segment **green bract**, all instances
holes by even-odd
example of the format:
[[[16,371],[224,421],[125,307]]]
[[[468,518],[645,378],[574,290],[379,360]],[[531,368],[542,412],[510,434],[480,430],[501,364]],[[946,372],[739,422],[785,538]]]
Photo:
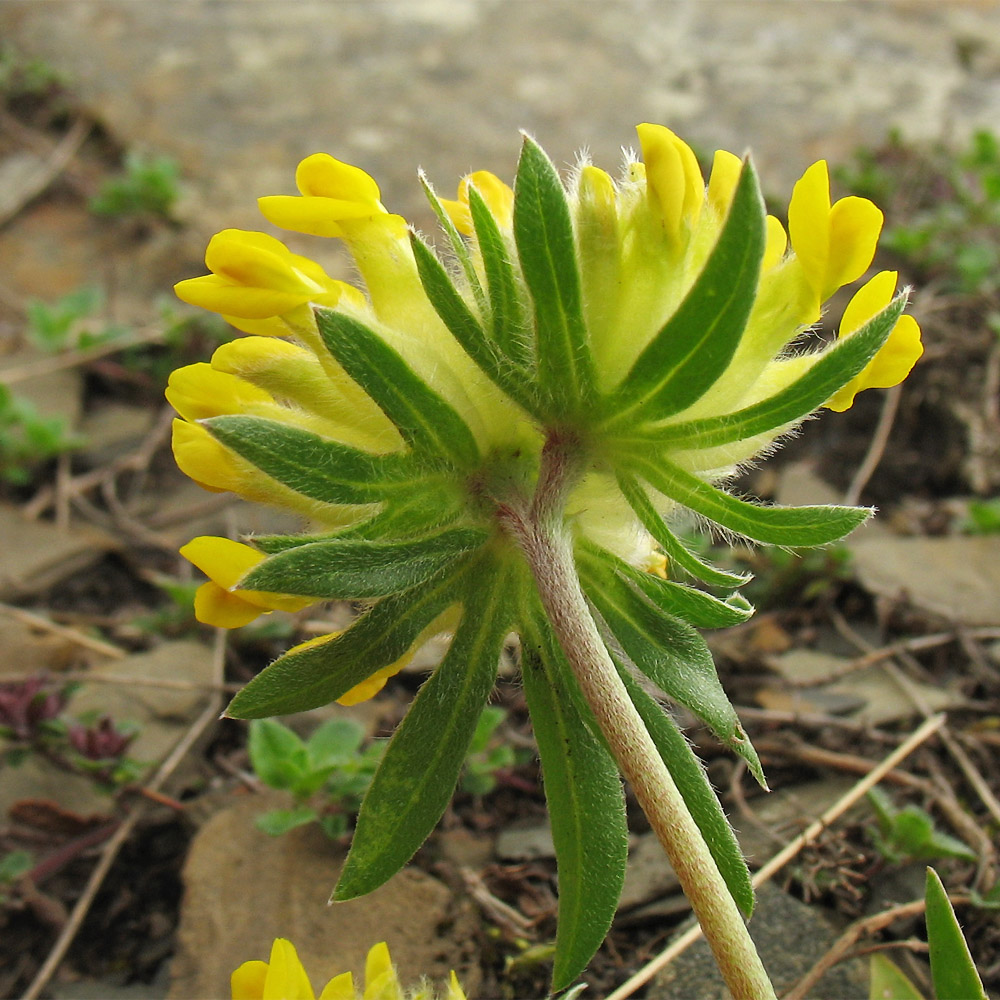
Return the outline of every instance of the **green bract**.
[[[826,226],[830,245],[806,260],[786,251],[780,224],[767,218],[751,162],[719,159],[707,192],[673,134],[642,126],[647,164],[631,163],[619,184],[587,164],[565,185],[541,147],[525,139],[513,192],[491,175],[473,174],[454,203],[426,191],[448,241],[447,264],[425,240],[383,209],[371,178],[320,153],[303,162],[298,179],[302,197],[264,198],[261,209],[280,226],[343,238],[353,251],[369,293],[364,298],[261,234],[226,233],[208,259],[214,274],[178,285],[183,297],[223,312],[252,336],[172,379],[171,398],[181,413],[174,449],[181,467],[201,483],[299,510],[315,522],[313,534],[261,537],[236,551],[202,543],[199,566],[212,578],[202,600],[202,620],[236,625],[288,598],[365,600],[368,606],[345,632],[298,645],[266,668],[231,701],[229,716],[249,720],[370,696],[434,630],[454,631],[450,650],[420,692],[390,744],[360,812],[354,842],[333,898],[344,900],[375,889],[408,862],[447,806],[510,633],[520,636],[522,676],[540,752],[559,865],[560,917],[553,986],[561,990],[583,969],[610,926],[625,873],[627,834],[619,766],[578,678],[550,593],[580,587],[624,690],[662,757],[738,906],[748,916],[754,899],[740,850],[700,765],[667,712],[640,684],[640,679],[697,715],[763,779],[759,762],[720,683],[700,629],[744,622],[754,611],[736,590],[747,578],[710,565],[683,546],[669,526],[680,507],[729,534],[786,546],[823,545],[844,536],[871,513],[860,508],[767,506],[726,493],[723,481],[850,383],[856,392],[900,322],[904,296],[856,307],[866,314],[834,344],[807,354],[787,349],[817,317],[816,287],[835,286],[862,254],[834,224],[828,194],[802,193],[799,212]],[[540,551],[554,539],[570,553],[574,579],[543,585]],[[324,304],[307,306],[311,286]]]

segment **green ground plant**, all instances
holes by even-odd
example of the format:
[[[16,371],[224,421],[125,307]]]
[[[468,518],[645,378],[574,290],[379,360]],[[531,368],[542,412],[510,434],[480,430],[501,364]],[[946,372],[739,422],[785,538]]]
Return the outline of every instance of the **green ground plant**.
[[[995,295],[1000,289],[1000,138],[996,132],[981,129],[973,134],[967,146],[957,152],[944,144],[922,146],[906,142],[900,133],[892,133],[883,147],[858,151],[853,162],[838,171],[838,179],[851,191],[874,200],[887,211],[887,226],[881,245],[905,263],[908,272],[923,283],[933,283],[945,291],[978,295]]]
[[[89,202],[89,209],[95,215],[118,219],[159,219],[172,222],[172,214],[180,193],[180,166],[172,157],[156,156],[131,151],[126,154],[121,175],[104,181],[99,191]]]
[[[916,805],[909,804],[901,808],[896,807],[887,794],[877,787],[868,792],[869,801],[876,813],[877,828],[871,831],[875,847],[886,860],[892,863],[949,858],[973,862],[978,860],[976,853],[960,840],[938,829],[931,815]]]
[[[257,827],[270,835],[279,835],[302,825],[316,821],[331,839],[337,839],[347,832],[362,803],[384,754],[386,740],[366,741],[363,726],[351,719],[326,720],[305,740],[283,723],[273,719],[261,719],[250,722],[248,748],[252,768],[257,777],[269,787],[290,793],[294,800],[294,806],[267,811],[256,820]],[[481,715],[467,753],[459,787],[470,795],[487,795],[496,788],[498,772],[515,764],[518,758],[514,750],[499,740],[497,731],[506,719],[507,711],[497,706],[486,706]]]

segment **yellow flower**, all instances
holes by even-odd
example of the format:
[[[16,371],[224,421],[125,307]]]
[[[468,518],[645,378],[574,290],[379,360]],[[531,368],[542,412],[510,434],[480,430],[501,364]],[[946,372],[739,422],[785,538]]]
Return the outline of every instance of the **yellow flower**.
[[[820,160],[808,168],[794,187],[788,210],[789,231],[793,249],[815,294],[818,319],[818,306],[839,288],[861,277],[872,262],[883,220],[882,212],[866,198],[845,197],[831,205],[828,168],[825,160]]]
[[[230,229],[221,232],[212,238],[206,252],[206,263],[212,274],[182,281],[174,285],[174,291],[183,301],[227,316],[246,321],[261,321],[284,315],[307,303],[336,306],[344,295],[356,300],[359,294],[350,285],[331,279],[320,266],[308,258],[294,254],[278,240],[264,233]],[[253,332],[261,332],[258,325]]]
[[[316,1000],[310,982],[293,945],[285,939],[277,938],[273,944],[269,963],[254,961],[244,963],[231,975],[232,1000]],[[404,994],[393,966],[387,945],[383,941],[370,949],[366,958],[364,992],[360,996],[355,989],[351,972],[343,973],[330,980],[321,992],[319,1000],[404,1000]],[[453,971],[443,1000],[465,1000],[465,996]],[[412,1000],[433,1000],[433,992],[424,987],[406,995]]]
[[[299,163],[295,179],[301,196],[268,196],[257,199],[260,212],[272,223],[288,230],[320,236],[345,238],[361,224],[383,225],[400,232],[405,231],[405,222],[398,216],[390,215],[381,203],[378,185],[366,172],[355,166],[344,163],[325,153],[315,153]]]
[[[266,558],[263,553],[246,545],[226,538],[200,535],[181,548],[180,553],[209,577],[209,581],[200,586],[195,596],[195,615],[200,622],[224,628],[237,628],[249,623],[262,614],[275,610],[295,612],[315,603],[314,599],[240,589],[236,585],[245,575]]]
[[[457,200],[441,199],[441,204],[445,209],[458,231],[466,235],[471,235],[474,230],[469,204],[469,189],[470,185],[476,189],[501,227],[508,230],[512,224],[513,202],[513,190],[493,173],[480,169],[463,177],[458,187]]]
[[[868,388],[886,388],[898,385],[906,378],[923,352],[918,324],[911,315],[903,315],[899,319],[880,351],[859,374],[836,393],[825,405],[834,411],[842,412],[851,406],[857,393]],[[844,310],[838,338],[848,337],[888,305],[895,293],[898,274],[894,271],[884,271],[876,275],[858,290]]]

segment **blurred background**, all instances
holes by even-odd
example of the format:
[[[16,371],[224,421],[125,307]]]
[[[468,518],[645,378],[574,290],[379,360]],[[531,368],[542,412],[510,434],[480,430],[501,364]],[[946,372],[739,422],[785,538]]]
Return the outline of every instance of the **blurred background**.
[[[458,969],[473,995],[542,995],[556,886],[543,800],[518,684],[505,680],[455,805],[417,864],[374,898],[328,911],[324,904],[373,755],[442,649],[435,645],[377,701],[353,710],[336,766],[362,783],[330,790],[317,821],[272,838],[253,825],[266,806],[287,812],[290,792],[268,787],[268,760],[248,755],[246,727],[215,722],[226,694],[294,641],[345,624],[351,608],[329,608],[321,622],[276,615],[222,640],[192,621],[193,572],[175,551],[195,534],[295,530],[275,513],[201,491],[173,468],[163,387],[171,368],[204,360],[232,331],[177,304],[170,285],[203,272],[204,245],[219,228],[270,229],[255,209],[258,195],[292,193],[298,160],[320,150],[362,167],[379,181],[385,206],[434,231],[416,176],[421,167],[444,197],[474,168],[512,178],[524,129],[563,167],[583,151],[614,173],[644,120],[669,125],[707,161],[716,148],[753,152],[772,209],[782,216],[793,183],[816,158],[831,161],[836,193],[873,197],[888,213],[881,267],[900,268],[924,330],[927,355],[900,393],[868,393],[843,417],[826,416],[744,488],[787,503],[847,499],[881,505],[885,517],[850,542],[800,559],[786,552],[724,554],[757,572],[753,629],[714,643],[724,681],[766,756],[778,806],[765,806],[708,734],[690,728],[757,865],[930,711],[951,707],[972,768],[991,776],[978,784],[943,751],[901,790],[935,814],[944,839],[899,844],[891,801],[829,837],[760,910],[774,913],[776,952],[807,956],[780,975],[791,986],[837,935],[817,909],[843,921],[922,894],[923,859],[946,857],[954,888],[988,893],[995,881],[996,782],[996,721],[1000,673],[1000,4],[981,0],[2,0],[0,10],[0,758],[0,996],[221,996],[232,967],[265,955],[275,934],[294,937],[315,978],[360,964],[367,947],[385,935],[406,977]],[[604,996],[660,946],[685,906],[640,825],[622,918],[590,975],[594,996]],[[901,665],[913,687],[903,694],[878,657],[859,666],[858,655],[916,637],[925,643]],[[995,914],[969,916],[974,949],[1000,983]],[[346,277],[334,244],[281,234]],[[865,995],[865,969],[819,988],[822,997]],[[292,723],[305,738],[319,723],[344,722],[336,712]],[[669,983],[646,996],[688,995]]]

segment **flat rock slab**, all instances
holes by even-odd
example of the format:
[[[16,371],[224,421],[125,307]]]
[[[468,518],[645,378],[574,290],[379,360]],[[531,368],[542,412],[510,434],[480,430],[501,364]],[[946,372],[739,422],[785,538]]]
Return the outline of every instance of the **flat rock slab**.
[[[806,974],[839,936],[839,931],[815,906],[802,903],[770,884],[766,884],[758,890],[756,908],[748,928],[779,996]],[[647,1000],[676,1000],[683,998],[702,1000],[731,1000],[706,943],[701,938],[654,979],[646,994]],[[868,995],[867,964],[857,958],[837,965],[827,973],[807,996],[816,1000],[854,1000]]]
[[[868,725],[879,725],[920,715],[921,708],[883,665],[877,664],[851,671],[851,659],[811,649],[795,649],[768,659],[769,665],[795,686],[783,685],[777,688],[763,688],[756,693],[757,701],[765,707],[803,712],[823,712],[836,715]],[[962,706],[965,700],[962,695],[943,684],[932,685],[911,678],[909,686],[933,712]],[[828,678],[840,678],[825,683]]]
[[[274,839],[255,829],[254,819],[269,808],[287,804],[286,797],[255,795],[244,797],[209,820],[193,840],[184,871],[185,890],[169,995],[174,1000],[229,996],[229,974],[245,960],[267,959],[274,937],[286,937],[294,943],[317,993],[331,976],[349,970],[360,985],[368,948],[386,940],[403,984],[415,984],[424,974],[440,985],[454,968],[471,997],[481,980],[474,941],[477,918],[468,901],[457,899],[446,886],[417,869],[407,868],[381,888],[364,897],[329,907],[327,902],[345,855],[344,849],[328,840],[317,827],[302,827]]]
[[[1000,118],[998,7],[980,0],[808,3],[783,0],[634,3],[508,3],[501,0],[340,0],[333,11],[327,0],[155,3],[126,0],[84,0],[54,5],[28,0],[9,0],[0,6],[3,34],[10,43],[66,73],[78,92],[121,143],[178,157],[198,201],[189,213],[208,234],[221,226],[261,227],[255,196],[290,192],[297,159],[320,149],[365,166],[382,184],[387,207],[432,222],[414,174],[419,163],[448,197],[461,174],[477,167],[512,174],[521,127],[535,134],[558,164],[569,163],[585,144],[600,165],[616,169],[622,145],[635,146],[635,122],[664,122],[706,150],[754,148],[765,183],[782,192],[820,155],[842,160],[860,145],[881,142],[893,124],[912,138],[958,137]]]
[[[117,542],[110,536],[91,528],[63,531],[50,524],[25,519],[16,508],[0,504],[0,600],[9,601],[23,599],[43,592],[63,579],[93,564],[108,552],[118,548]]]
[[[159,763],[206,706],[207,691],[199,685],[211,684],[212,652],[208,647],[193,641],[165,642],[148,652],[130,656],[120,660],[107,660],[90,669],[95,680],[84,684],[71,700],[68,710],[74,716],[83,714],[108,715],[118,723],[133,723],[138,729],[138,734],[128,750],[129,756],[151,765]],[[176,688],[156,685],[160,680],[192,685]]]
[[[893,600],[901,600],[943,618],[970,626],[988,626],[1000,624],[1000,536],[901,537],[863,536],[849,543],[855,569],[862,585],[874,594]]]

